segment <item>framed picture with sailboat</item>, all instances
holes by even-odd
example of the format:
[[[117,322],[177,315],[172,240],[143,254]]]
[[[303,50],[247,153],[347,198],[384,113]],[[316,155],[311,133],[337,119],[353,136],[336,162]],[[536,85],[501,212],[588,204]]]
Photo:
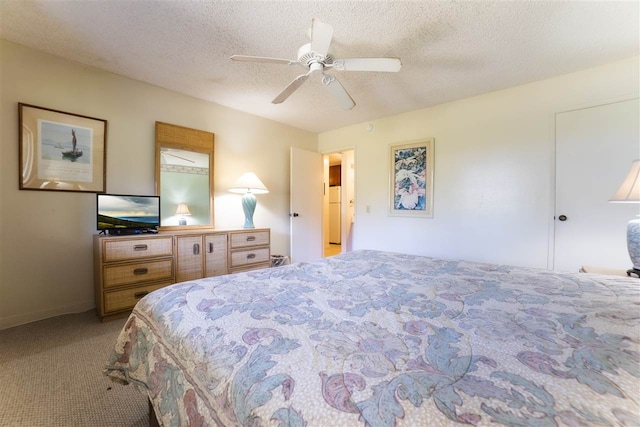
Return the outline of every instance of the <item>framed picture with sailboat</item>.
[[[106,189],[106,148],[107,120],[19,103],[19,189],[26,190],[64,191],[104,193]]]

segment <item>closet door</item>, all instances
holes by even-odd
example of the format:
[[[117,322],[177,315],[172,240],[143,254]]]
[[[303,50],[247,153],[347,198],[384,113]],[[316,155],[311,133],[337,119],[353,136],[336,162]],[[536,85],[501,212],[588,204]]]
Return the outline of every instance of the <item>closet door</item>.
[[[626,245],[626,227],[629,220],[640,213],[640,204],[617,204],[608,202],[625,177],[633,160],[640,157],[640,111],[638,99],[624,101],[556,114],[556,187],[554,270],[576,272],[584,265],[625,270],[631,267]]]

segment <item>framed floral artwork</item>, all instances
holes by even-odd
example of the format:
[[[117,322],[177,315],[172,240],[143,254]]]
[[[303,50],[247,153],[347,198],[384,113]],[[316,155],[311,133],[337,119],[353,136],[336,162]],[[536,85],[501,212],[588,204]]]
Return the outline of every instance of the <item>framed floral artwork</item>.
[[[433,188],[434,166],[434,138],[403,143],[390,146],[390,215],[429,218],[433,218]]]
[[[25,104],[19,102],[19,189],[24,190],[44,190],[103,193],[106,187],[106,172],[105,161],[107,124],[106,120]]]

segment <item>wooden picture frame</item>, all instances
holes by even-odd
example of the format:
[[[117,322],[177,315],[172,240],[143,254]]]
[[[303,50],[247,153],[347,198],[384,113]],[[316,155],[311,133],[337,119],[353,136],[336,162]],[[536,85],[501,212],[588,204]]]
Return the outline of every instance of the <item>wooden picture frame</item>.
[[[434,138],[423,140],[390,145],[390,181],[389,216],[396,216],[433,218],[433,188],[434,166]]]
[[[106,189],[106,146],[107,124],[106,120],[25,104],[19,102],[19,190],[69,191],[78,192],[104,193]]]

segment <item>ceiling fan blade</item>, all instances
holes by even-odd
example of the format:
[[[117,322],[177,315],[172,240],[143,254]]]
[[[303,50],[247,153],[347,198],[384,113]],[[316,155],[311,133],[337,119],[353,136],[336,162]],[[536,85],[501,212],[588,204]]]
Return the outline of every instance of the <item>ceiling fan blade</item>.
[[[351,110],[355,105],[355,103],[349,94],[336,78],[333,74],[324,74],[322,78],[322,82],[327,88],[332,95],[336,100],[341,108],[346,111]]]
[[[184,161],[192,163],[196,163],[195,161],[184,157],[178,156],[174,154],[163,152],[161,150],[161,156],[170,156]]]
[[[285,59],[264,57],[249,56],[241,55],[234,55],[229,58],[235,61],[248,62],[271,63],[291,65],[297,63],[297,61],[293,61]]]
[[[277,104],[281,103],[287,99],[292,93],[306,81],[309,75],[310,74],[305,74],[299,76],[290,83],[272,102],[273,104]]]
[[[311,50],[322,57],[326,57],[332,40],[333,32],[333,28],[331,25],[314,18],[312,21],[311,34]]]
[[[345,71],[368,71],[391,72],[399,72],[402,66],[401,60],[398,58],[347,58],[343,59],[338,59],[334,60],[333,66],[336,70]]]

